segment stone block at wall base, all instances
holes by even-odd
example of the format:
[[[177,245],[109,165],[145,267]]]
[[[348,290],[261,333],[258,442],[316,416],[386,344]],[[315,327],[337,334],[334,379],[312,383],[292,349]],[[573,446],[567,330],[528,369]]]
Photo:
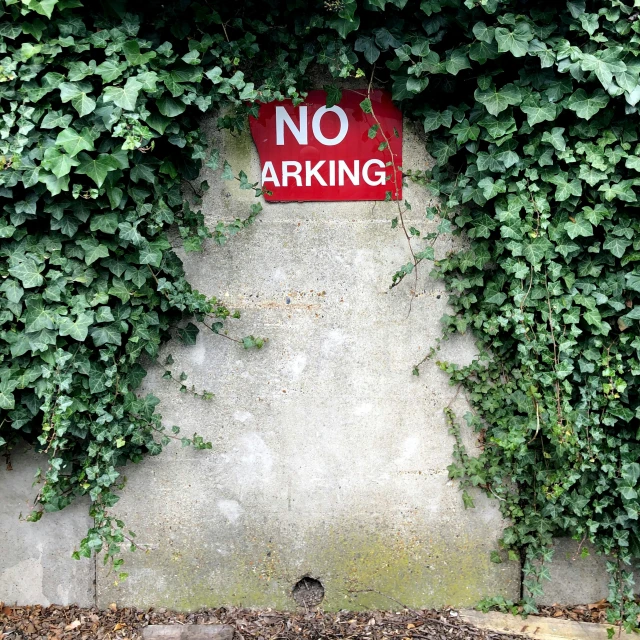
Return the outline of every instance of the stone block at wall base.
[[[582,544],[569,538],[557,538],[554,545],[555,549],[553,559],[548,566],[552,581],[545,581],[542,585],[545,594],[536,599],[539,605],[551,605],[555,604],[567,606],[586,604],[597,602],[608,597],[608,585],[610,577],[606,569],[607,557],[597,554],[592,545],[588,544]],[[581,550],[586,547],[589,552],[588,556],[582,557]]]
[[[0,601],[9,604],[25,605],[76,604],[82,606],[93,606],[95,602],[95,559],[72,560],[71,554],[94,521],[89,517],[87,503],[76,503],[58,513],[45,513],[40,522],[32,523],[25,520],[32,510],[37,488],[32,486],[37,467],[46,465],[46,457],[24,448],[11,452],[10,463],[3,460],[0,466],[0,483],[3,491],[0,508]]]
[[[151,625],[143,629],[143,640],[233,640],[234,630],[230,625]]]

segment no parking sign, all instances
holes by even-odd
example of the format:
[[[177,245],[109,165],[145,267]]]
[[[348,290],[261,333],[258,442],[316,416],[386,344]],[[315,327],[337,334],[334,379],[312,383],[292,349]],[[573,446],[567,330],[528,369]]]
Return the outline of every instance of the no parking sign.
[[[399,168],[402,164],[402,117],[400,111],[394,106],[388,93],[376,90],[370,93],[372,113],[364,113],[361,103],[367,96],[365,91],[343,90],[340,102],[332,107],[326,107],[326,92],[312,90],[302,104],[294,106],[292,101],[274,102],[261,105],[257,118],[250,117],[251,131],[260,156],[262,187],[273,194],[264,196],[267,201],[331,201],[384,200],[390,191],[394,200],[401,198],[402,178]]]

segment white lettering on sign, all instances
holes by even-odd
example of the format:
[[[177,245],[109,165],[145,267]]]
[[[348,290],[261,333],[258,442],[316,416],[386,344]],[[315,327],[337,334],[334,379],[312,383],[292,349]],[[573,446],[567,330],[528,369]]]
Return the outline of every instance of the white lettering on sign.
[[[353,171],[350,171],[345,161],[341,160],[340,159],[338,167],[338,186],[344,186],[345,182],[344,183],[345,174],[348,175],[353,185],[359,185],[359,177],[358,173],[359,167],[359,160],[354,161]]]
[[[363,178],[365,182],[371,186],[381,185],[385,185],[386,178],[385,163],[378,159],[371,159],[364,164],[363,171]],[[372,165],[376,165],[382,168],[384,170],[375,172],[373,174],[379,178],[375,181],[371,180],[369,176],[369,169]]]
[[[325,164],[325,160],[321,160],[313,167],[311,167],[311,161],[306,161],[306,175],[305,186],[311,186],[311,180],[314,176],[318,183],[322,186],[327,186],[327,184],[320,174],[318,172],[321,167]]]
[[[333,146],[339,144],[347,136],[349,125],[347,115],[343,109],[337,106],[329,107],[323,106],[317,110],[312,119],[312,128],[315,138],[322,144],[326,146]],[[320,130],[320,123],[323,116],[329,112],[337,114],[340,122],[340,130],[336,137],[330,139],[325,137]]]
[[[348,132],[349,124],[347,116],[344,110],[337,106],[329,107],[323,106],[316,111],[312,120],[312,131],[317,141],[324,146],[333,146],[338,144],[343,141]],[[299,145],[308,145],[308,130],[307,107],[303,106],[299,107],[299,125],[295,124],[285,107],[276,106],[276,143],[279,147],[285,145],[285,124]],[[332,138],[325,137],[321,130],[321,123],[323,116],[327,113],[334,113],[338,116],[340,124],[340,129],[337,135]]]
[[[307,124],[307,107],[303,106],[299,107],[299,127],[296,126],[286,109],[282,106],[276,106],[276,144],[280,146],[284,145],[284,125],[286,123],[299,145],[308,145]]]
[[[323,160],[319,161],[315,164],[308,160],[303,164],[296,161],[281,161],[279,171],[275,168],[272,161],[265,161],[262,171],[262,184],[272,183],[274,187],[289,186],[295,182],[295,186],[313,186],[314,179],[320,186],[345,186],[347,180],[354,186],[360,185],[360,179],[370,186],[384,185],[386,181],[385,163],[379,159],[370,159],[360,168],[360,160],[354,160],[351,165],[342,160],[337,161],[337,174],[338,178],[336,184],[336,160],[328,161],[328,185],[326,179],[326,170],[324,177],[319,171],[324,168],[327,161]],[[379,171],[370,171],[373,166],[380,167]]]
[[[300,162],[294,161],[282,161],[282,185],[286,187],[289,185],[288,180],[290,177],[295,179],[297,186],[302,186],[302,182],[301,180],[300,173],[302,170],[302,166]],[[292,167],[293,169],[291,172],[288,167]]]
[[[271,182],[276,187],[280,187],[280,183],[276,174],[274,166],[272,161],[268,161],[264,163],[262,174],[262,182],[263,186],[266,182]]]

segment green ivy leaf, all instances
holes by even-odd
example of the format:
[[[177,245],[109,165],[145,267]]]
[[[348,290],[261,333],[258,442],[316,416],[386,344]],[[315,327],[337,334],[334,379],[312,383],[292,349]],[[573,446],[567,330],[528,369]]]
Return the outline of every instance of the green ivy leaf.
[[[372,65],[380,57],[380,49],[377,47],[373,38],[365,36],[361,36],[357,38],[354,47],[355,50],[363,53],[366,60]]]
[[[82,312],[73,319],[66,317],[62,319],[59,325],[59,334],[62,336],[69,336],[75,340],[82,342],[86,340],[89,328],[93,322],[93,313]]]
[[[84,127],[81,133],[72,128],[63,129],[58,135],[56,139],[56,145],[61,146],[71,157],[75,156],[81,151],[94,151],[94,139],[89,128]]]
[[[86,175],[93,180],[98,187],[102,186],[109,172],[119,169],[119,165],[116,159],[111,154],[100,154],[94,158],[85,153],[81,153],[78,157],[80,164],[76,169],[76,173],[82,174]]]
[[[141,83],[133,77],[129,77],[123,87],[116,87],[110,86],[105,88],[103,95],[103,99],[105,103],[112,102],[123,109],[131,111],[135,110],[137,100],[139,92],[142,87]]]
[[[455,76],[462,70],[469,69],[471,68],[467,53],[462,49],[455,49],[447,58],[445,62],[445,68],[448,73]]]
[[[525,22],[520,22],[515,27],[512,32],[502,26],[495,29],[495,37],[498,47],[498,52],[511,52],[514,57],[522,57],[526,55],[529,47],[529,43],[534,37],[530,26]]]
[[[482,21],[475,24],[472,29],[473,35],[479,40],[489,44],[494,41],[495,33],[495,29],[489,27]]]
[[[59,85],[60,95],[62,103],[70,102],[81,118],[93,112],[96,106],[96,102],[86,94],[92,93],[93,88],[88,82],[75,82],[77,83],[64,82]]]
[[[196,343],[197,337],[199,330],[193,323],[189,323],[183,328],[178,329],[178,334],[182,342],[187,345],[192,345]]]
[[[108,59],[106,60],[96,67],[95,73],[101,77],[104,83],[108,83],[112,82],[121,76],[126,69],[128,65],[116,58],[117,59]]]
[[[68,114],[64,114],[60,111],[53,111],[46,114],[39,126],[44,129],[50,129],[57,128],[66,129],[74,118]]]
[[[143,54],[140,51],[139,41],[135,40],[129,40],[122,45],[122,50],[129,64],[134,66],[147,64],[151,60],[157,56],[156,51],[150,51]]]
[[[3,378],[0,382],[0,409],[10,410],[15,407],[15,399],[13,393],[17,385],[17,381]]]
[[[72,167],[79,165],[79,162],[74,158],[69,155],[63,153],[55,147],[50,147],[45,151],[43,160],[42,167],[51,172],[57,177],[60,178],[69,174]]]
[[[325,90],[326,94],[326,107],[330,108],[336,105],[341,101],[342,97],[342,90],[334,85],[324,85],[323,89]]]
[[[564,227],[571,239],[574,239],[578,237],[591,237],[594,233],[592,224],[581,214],[577,214],[574,220],[566,223]]]
[[[450,129],[452,120],[452,112],[448,109],[442,112],[434,111],[436,110],[427,109],[423,111],[424,117],[424,129],[426,133],[437,129],[443,126]]]
[[[548,121],[553,121],[556,119],[558,112],[558,106],[554,103],[542,101],[536,101],[533,97],[529,97],[521,103],[520,108],[527,116],[527,123],[532,126],[541,122]]]
[[[184,112],[186,108],[185,104],[172,98],[167,96],[164,96],[156,101],[157,107],[161,114],[169,118],[173,118],[176,117]]]
[[[44,264],[38,264],[31,258],[25,258],[16,266],[9,268],[9,273],[20,280],[25,288],[32,288],[40,286],[45,281],[41,273],[44,268]]]
[[[10,279],[6,279],[0,288],[0,291],[4,292],[6,296],[8,301],[14,303],[19,303],[23,296],[24,290],[16,280]]]
[[[608,235],[603,245],[603,249],[610,251],[615,257],[620,258],[623,256],[626,250],[632,243],[632,241],[627,239],[615,236]]]
[[[566,103],[567,108],[575,111],[577,116],[584,119],[589,120],[601,110],[607,106],[609,102],[609,97],[600,89],[596,89],[590,97],[584,89],[579,89],[572,94]]]
[[[474,94],[476,99],[484,106],[490,114],[496,116],[500,113],[505,110],[511,105],[517,105],[521,103],[522,99],[522,95],[520,89],[515,85],[511,83],[506,85],[498,91],[494,85],[485,90],[477,89]]]
[[[113,344],[119,346],[122,344],[121,332],[118,323],[111,323],[111,324],[96,326],[92,328],[90,332],[93,342],[96,347],[102,346],[106,344]]]

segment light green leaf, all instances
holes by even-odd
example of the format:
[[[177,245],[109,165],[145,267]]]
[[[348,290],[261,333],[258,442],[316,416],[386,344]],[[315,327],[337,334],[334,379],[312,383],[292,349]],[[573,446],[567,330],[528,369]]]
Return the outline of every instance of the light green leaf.
[[[469,140],[477,140],[480,133],[480,128],[476,125],[471,125],[466,118],[451,128],[450,132],[456,135],[458,145],[463,144]]]
[[[93,322],[93,312],[80,312],[73,320],[68,317],[64,317],[59,324],[59,334],[62,336],[69,336],[75,340],[80,341],[84,341],[87,337],[89,328]]]
[[[566,148],[566,142],[563,136],[565,129],[562,127],[554,127],[549,131],[545,131],[542,136],[542,142],[549,142],[556,150],[560,151],[564,151]]]
[[[107,59],[96,67],[96,74],[101,76],[104,83],[112,82],[122,75],[122,73],[127,69],[127,64],[117,59]]]
[[[567,108],[575,111],[578,117],[588,120],[592,118],[599,111],[607,106],[609,102],[609,98],[602,89],[596,89],[590,97],[584,89],[579,89],[571,95],[566,104]]]
[[[7,279],[0,288],[0,291],[4,292],[9,302],[16,303],[20,302],[24,294],[24,290],[16,280],[11,279]]]
[[[529,25],[524,22],[519,22],[512,32],[502,26],[495,29],[495,38],[498,45],[499,52],[511,52],[514,57],[522,57],[526,55],[528,51],[528,42],[534,38],[533,34]]]
[[[9,268],[9,273],[20,280],[25,288],[32,288],[40,286],[44,281],[44,277],[40,275],[44,268],[44,265],[38,264],[31,258],[26,258],[16,266]]]
[[[254,83],[249,82],[245,85],[241,91],[238,96],[240,100],[245,101],[253,100],[257,97],[258,93],[254,88]]]
[[[625,167],[640,172],[640,157],[636,156],[627,156],[625,163]]]
[[[79,82],[75,83],[65,82],[59,86],[61,100],[63,103],[70,102],[79,114],[82,117],[94,111],[96,104],[95,100],[89,97],[88,93],[92,92],[93,88],[88,82]]]
[[[30,9],[32,9],[38,13],[38,14],[43,15],[50,19],[53,11],[59,0],[31,0],[28,4]]]
[[[141,264],[148,264],[154,266],[159,267],[162,261],[162,251],[155,247],[150,243],[148,243],[140,248],[139,259]]]
[[[91,231],[101,231],[108,234],[114,234],[118,228],[118,215],[115,213],[110,213],[99,215],[94,214],[91,218],[90,227]]]
[[[620,258],[623,256],[626,250],[632,243],[632,241],[625,238],[615,236],[611,235],[607,235],[607,237],[603,245],[603,249],[610,251],[615,257]]]
[[[447,58],[445,64],[445,68],[448,73],[455,76],[462,70],[471,68],[467,54],[461,49],[455,49]]]
[[[155,51],[150,51],[143,54],[140,51],[139,41],[135,40],[129,40],[123,44],[122,49],[127,61],[131,65],[142,65],[147,63],[157,55]]]
[[[61,111],[53,111],[46,114],[41,122],[40,127],[44,129],[48,129],[59,128],[64,129],[69,126],[74,117],[68,114],[63,115]]]
[[[93,137],[90,129],[85,127],[80,134],[74,128],[67,128],[60,132],[56,139],[56,145],[62,146],[65,151],[72,157],[76,155],[81,151],[90,151],[94,150]]]
[[[556,182],[557,186],[555,194],[555,199],[558,201],[563,201],[572,196],[580,196],[582,193],[582,186],[579,180],[574,179],[570,181],[562,181]]]
[[[112,286],[108,290],[109,295],[119,298],[123,304],[127,303],[132,295],[127,288],[125,282],[118,278],[114,278]]]
[[[84,261],[89,265],[93,263],[100,258],[109,256],[109,251],[107,247],[99,243],[94,239],[91,239],[79,242],[85,251]]]
[[[57,147],[50,147],[45,151],[42,166],[47,170],[52,172],[56,177],[60,178],[69,174],[72,167],[80,165],[79,164],[78,160],[67,154],[62,153]]]
[[[558,107],[556,104],[542,100],[537,100],[533,97],[529,97],[520,105],[520,109],[527,115],[527,123],[532,126],[544,121],[552,121],[556,119],[558,111]]]
[[[544,258],[547,252],[552,246],[548,239],[543,237],[539,237],[530,242],[523,245],[523,255],[533,266],[540,264]]]
[[[588,165],[582,164],[580,166],[579,179],[583,180],[591,186],[595,186],[599,182],[607,178],[607,174],[592,167]]]
[[[141,83],[133,77],[129,77],[123,87],[116,87],[110,86],[105,89],[103,95],[103,99],[105,103],[109,102],[113,102],[122,109],[131,111],[135,110],[137,100],[139,92],[142,87]]]
[[[583,214],[580,213],[576,215],[575,220],[565,223],[564,227],[571,239],[575,239],[577,237],[589,237],[593,236],[593,225],[585,218]]]
[[[442,112],[437,111],[430,109],[426,109],[422,112],[424,116],[424,128],[425,132],[433,131],[442,126],[446,128],[450,128],[452,120],[452,112],[448,109]]]
[[[617,198],[625,202],[636,202],[637,198],[635,193],[632,188],[633,182],[632,180],[626,180],[619,183],[604,184],[599,187],[598,191],[602,192],[605,199],[609,202]]]
[[[494,29],[486,26],[485,22],[479,22],[474,25],[472,30],[475,37],[479,40],[489,44],[493,42],[494,38]]]
[[[13,393],[17,385],[17,381],[15,380],[3,378],[0,382],[0,408],[6,410],[14,409],[15,405],[15,401]]]

